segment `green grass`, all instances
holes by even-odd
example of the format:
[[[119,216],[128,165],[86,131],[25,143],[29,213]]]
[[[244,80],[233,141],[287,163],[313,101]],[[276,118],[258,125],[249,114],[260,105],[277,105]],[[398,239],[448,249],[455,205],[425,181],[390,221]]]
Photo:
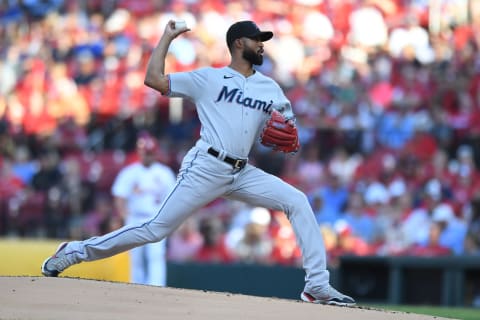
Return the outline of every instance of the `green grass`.
[[[389,310],[399,311],[412,313],[429,315],[447,318],[466,320],[480,320],[480,309],[476,308],[445,307],[427,306],[421,306],[399,305],[371,305],[371,307]]]

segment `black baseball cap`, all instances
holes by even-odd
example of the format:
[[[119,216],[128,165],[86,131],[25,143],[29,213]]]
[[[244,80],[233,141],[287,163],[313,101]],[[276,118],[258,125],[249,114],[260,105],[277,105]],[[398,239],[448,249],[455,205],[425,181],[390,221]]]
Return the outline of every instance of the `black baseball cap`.
[[[269,40],[273,37],[273,32],[269,31],[261,31],[257,25],[252,21],[240,21],[231,25],[228,30],[226,35],[226,39],[228,47],[230,47],[234,40],[244,37],[251,38],[259,38],[263,42]]]

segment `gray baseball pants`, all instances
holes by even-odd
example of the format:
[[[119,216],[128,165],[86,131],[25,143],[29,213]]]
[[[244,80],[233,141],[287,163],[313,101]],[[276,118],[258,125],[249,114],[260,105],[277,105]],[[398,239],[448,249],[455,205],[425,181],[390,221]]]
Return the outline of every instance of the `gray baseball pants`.
[[[206,153],[205,144],[197,145],[188,152],[183,161],[175,186],[163,203],[156,216],[148,222],[136,225],[128,225],[107,234],[82,241],[71,241],[66,248],[66,253],[69,259],[77,263],[84,261],[91,261],[109,257],[148,243],[157,242],[165,238],[178,228],[182,222],[195,212],[216,198],[221,197],[243,201],[253,206],[259,206],[285,212],[292,226],[302,253],[303,267],[306,273],[305,282],[305,290],[312,292],[317,292],[329,286],[329,273],[326,267],[326,256],[323,238],[309,203],[304,193],[275,176],[267,173],[256,167],[248,164],[241,170],[233,169],[231,165]]]

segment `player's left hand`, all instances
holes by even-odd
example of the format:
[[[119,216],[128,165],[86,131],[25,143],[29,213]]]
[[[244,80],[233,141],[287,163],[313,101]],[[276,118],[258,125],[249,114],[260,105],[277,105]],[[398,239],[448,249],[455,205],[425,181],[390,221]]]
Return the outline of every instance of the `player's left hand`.
[[[300,147],[297,128],[294,121],[286,119],[281,113],[276,110],[273,110],[271,116],[267,121],[265,126],[260,136],[260,142],[264,145],[271,148],[276,151],[280,151],[286,153],[296,153]]]

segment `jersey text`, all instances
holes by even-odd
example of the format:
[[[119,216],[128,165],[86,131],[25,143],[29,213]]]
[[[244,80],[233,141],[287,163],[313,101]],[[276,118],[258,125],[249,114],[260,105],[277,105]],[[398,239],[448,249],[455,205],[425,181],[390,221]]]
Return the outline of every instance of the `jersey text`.
[[[230,103],[235,102],[240,105],[253,109],[260,110],[268,114],[270,113],[273,102],[272,99],[268,102],[248,97],[243,98],[243,93],[240,89],[236,88],[229,91],[227,86],[223,86],[222,90],[220,92],[218,97],[215,102],[218,102],[222,100],[226,101]]]

